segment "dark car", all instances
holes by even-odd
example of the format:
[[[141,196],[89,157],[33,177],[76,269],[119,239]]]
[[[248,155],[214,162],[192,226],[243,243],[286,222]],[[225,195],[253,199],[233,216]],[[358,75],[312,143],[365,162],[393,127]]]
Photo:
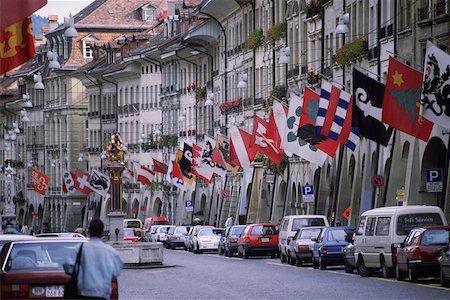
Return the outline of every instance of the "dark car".
[[[408,276],[412,282],[417,281],[420,277],[437,276],[440,274],[439,258],[443,249],[448,245],[449,240],[450,226],[434,226],[430,227],[419,227],[412,229],[403,242],[399,244],[396,250],[396,274],[397,280],[403,280]]]
[[[353,243],[349,243],[348,245],[344,247],[343,252],[344,250],[344,262],[345,272],[348,273],[353,273],[353,272],[356,268],[356,263],[354,249],[354,245]]]
[[[74,261],[80,245],[87,240],[79,239],[61,239],[41,238],[27,241],[14,241],[5,244],[0,255],[0,287],[2,299],[12,299],[10,298],[22,299],[63,298],[65,284],[71,277],[65,273],[63,264],[72,256]],[[118,299],[118,288],[117,281],[114,279],[111,283],[112,290],[111,299]]]
[[[227,256],[233,256],[236,252],[237,254],[238,246],[238,240],[241,235],[245,229],[246,225],[233,225],[235,226],[228,227],[226,233],[222,239],[223,243],[222,248],[223,246],[223,253]],[[219,253],[220,255],[220,250]]]
[[[190,226],[177,226],[176,228],[170,229],[167,238],[167,248],[172,248],[170,249],[174,250],[178,247],[185,247],[184,240],[188,233],[190,228]]]
[[[337,227],[331,227],[325,228],[316,240],[316,242],[313,247],[313,266],[315,269],[319,268],[323,270],[330,265],[344,265],[344,254],[343,249],[352,241],[356,228],[352,226],[339,226]]]
[[[238,256],[241,257],[247,258],[252,255],[261,254],[270,254],[272,259],[279,253],[278,246],[278,242],[279,226],[275,224],[261,224],[255,224],[247,225],[242,234],[238,240]]]
[[[450,243],[448,243],[446,247],[442,250],[442,254],[439,258],[440,270],[440,275],[441,285],[444,287],[450,287]]]

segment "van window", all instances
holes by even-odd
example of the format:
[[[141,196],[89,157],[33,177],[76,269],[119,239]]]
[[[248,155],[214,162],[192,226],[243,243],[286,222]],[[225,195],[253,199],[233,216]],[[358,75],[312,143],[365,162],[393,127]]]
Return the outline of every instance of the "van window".
[[[359,225],[357,230],[356,235],[362,235],[364,232],[364,227],[366,219],[366,217],[362,217],[360,220]]]
[[[389,234],[389,230],[391,219],[391,217],[379,217],[377,221],[375,233],[376,236],[388,236]]]
[[[443,225],[443,223],[440,214],[436,213],[420,213],[418,214],[412,214],[402,215],[398,216],[396,234],[399,235],[407,235],[412,229],[416,227],[420,227],[438,225]]]
[[[291,231],[296,231],[299,229],[303,227],[320,226],[325,226],[325,222],[323,218],[297,218],[293,219]]]
[[[289,219],[287,218],[283,220],[282,230],[285,231],[289,230],[288,229],[288,227]]]
[[[367,236],[372,236],[374,234],[375,224],[376,218],[374,217],[370,217],[366,219],[368,220],[367,221],[366,225],[365,234]]]

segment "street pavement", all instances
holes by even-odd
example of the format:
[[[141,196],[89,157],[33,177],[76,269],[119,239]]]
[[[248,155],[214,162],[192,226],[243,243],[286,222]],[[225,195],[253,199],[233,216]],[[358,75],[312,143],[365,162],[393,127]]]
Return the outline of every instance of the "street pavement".
[[[438,279],[429,279],[423,280],[416,284],[408,282],[399,282],[394,279],[384,279],[377,277],[363,278],[355,274],[346,274],[342,267],[330,267],[326,271],[315,270],[309,265],[298,267],[282,264],[279,259],[270,259],[270,257],[252,257],[246,260],[235,257],[231,258],[214,254],[195,254],[180,250],[164,250],[164,263],[175,267],[150,269],[123,269],[119,279],[119,287],[120,299],[290,299],[408,299],[450,299],[450,289],[440,287]]]

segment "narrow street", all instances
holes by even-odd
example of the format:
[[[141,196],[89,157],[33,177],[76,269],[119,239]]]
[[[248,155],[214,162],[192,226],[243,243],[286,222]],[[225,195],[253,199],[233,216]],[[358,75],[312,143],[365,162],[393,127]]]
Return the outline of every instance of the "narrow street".
[[[377,277],[363,278],[355,274],[346,274],[342,267],[330,267],[327,271],[314,270],[311,264],[300,268],[280,263],[280,259],[270,259],[270,257],[252,257],[246,260],[235,257],[231,258],[214,254],[197,255],[180,250],[164,250],[164,264],[175,266],[168,268],[146,269],[124,269],[119,279],[120,299],[286,299],[290,298],[295,299],[450,299],[450,289],[440,287],[438,279],[423,280],[416,284],[408,282],[399,282],[394,279],[382,279]]]

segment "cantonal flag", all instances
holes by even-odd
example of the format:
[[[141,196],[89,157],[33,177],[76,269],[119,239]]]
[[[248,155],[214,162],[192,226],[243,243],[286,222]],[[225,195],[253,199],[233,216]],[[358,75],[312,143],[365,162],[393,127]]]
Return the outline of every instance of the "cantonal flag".
[[[430,135],[433,127],[433,123],[419,114],[420,104],[422,89],[422,73],[398,61],[390,56],[386,86],[383,100],[382,119],[383,122],[401,131],[420,139],[424,141],[428,141]]]
[[[235,126],[230,128],[230,141],[231,139],[230,148],[230,163],[240,166],[244,169],[248,169],[254,159],[256,152],[250,146],[253,139],[251,134]]]
[[[140,182],[149,186],[152,186],[152,182],[155,174],[155,172],[154,172],[148,168],[136,162],[134,165],[135,171],[137,175],[137,182]]]
[[[156,172],[163,174],[167,174],[168,166],[165,164],[153,158],[153,171]]]
[[[47,0],[0,0],[0,30],[1,30],[30,16],[36,11],[47,4]]]
[[[50,177],[41,172],[34,168],[32,168],[31,176],[32,180],[32,184],[35,191],[44,196],[45,196],[47,188],[48,188]]]
[[[0,31],[0,75],[1,75],[23,64],[29,60],[34,58],[35,53],[33,33],[32,28],[31,17],[27,17],[1,30]]]

